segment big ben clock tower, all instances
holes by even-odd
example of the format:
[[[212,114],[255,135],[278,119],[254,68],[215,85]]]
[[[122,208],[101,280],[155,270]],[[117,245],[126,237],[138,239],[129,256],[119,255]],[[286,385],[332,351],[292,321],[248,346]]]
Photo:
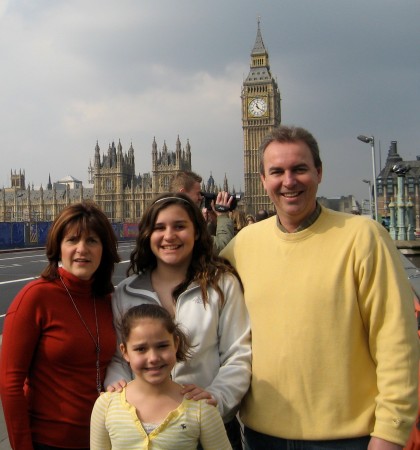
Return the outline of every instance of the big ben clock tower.
[[[251,55],[250,71],[243,84],[241,97],[242,101],[242,118],[244,142],[245,207],[248,213],[254,214],[261,209],[272,210],[271,201],[265,192],[260,178],[258,149],[263,137],[280,124],[281,120],[280,94],[277,84],[270,72],[269,57],[264,45],[260,29],[259,19],[256,40]]]

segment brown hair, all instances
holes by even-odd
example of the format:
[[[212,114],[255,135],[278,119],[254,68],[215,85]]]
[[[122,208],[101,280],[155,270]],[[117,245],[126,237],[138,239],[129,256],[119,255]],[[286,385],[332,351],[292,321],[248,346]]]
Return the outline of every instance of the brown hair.
[[[264,175],[264,153],[269,144],[276,142],[285,143],[303,141],[309,148],[313,158],[316,169],[322,168],[322,162],[320,158],[318,143],[312,134],[304,128],[291,126],[281,126],[276,128],[271,132],[265,136],[259,148],[260,158],[260,171],[261,175]]]
[[[196,182],[201,183],[203,179],[199,175],[191,171],[182,171],[175,175],[171,182],[170,189],[173,192],[179,192],[182,188],[185,192],[189,192],[193,187]]]
[[[61,258],[61,244],[64,237],[69,228],[75,226],[77,235],[79,236],[87,231],[95,232],[98,236],[102,244],[102,255],[100,264],[93,276],[94,280],[92,286],[93,293],[100,296],[113,292],[114,288],[112,281],[112,276],[114,269],[114,264],[120,261],[117,249],[118,245],[115,233],[107,217],[97,205],[90,201],[84,201],[84,202],[72,204],[64,208],[52,225],[49,231],[46,246],[46,255],[49,262],[47,266],[43,271],[41,275],[44,279],[51,280],[58,278],[58,265]]]
[[[240,210],[236,209],[232,211],[229,213],[230,217],[233,222],[235,234],[241,230],[243,228],[248,225],[245,213]]]
[[[188,269],[186,279],[174,288],[173,295],[175,301],[193,280],[200,285],[204,306],[208,298],[207,290],[211,287],[218,292],[222,305],[224,301],[224,295],[218,284],[219,280],[224,273],[231,273],[239,279],[239,275],[226,259],[215,255],[213,251],[213,241],[207,229],[207,225],[201,211],[187,195],[182,193],[167,193],[159,196],[145,211],[139,223],[139,232],[136,241],[136,246],[130,256],[130,264],[127,271],[127,276],[133,273],[139,273],[147,270],[152,271],[158,264],[150,246],[150,240],[159,212],[172,205],[180,206],[185,210],[193,224],[196,238],[190,265]]]
[[[154,320],[158,320],[162,323],[169,334],[173,335],[174,339],[174,342],[178,344],[178,348],[176,354],[176,361],[181,362],[186,361],[191,355],[190,351],[191,347],[190,341],[187,335],[180,329],[179,325],[175,323],[168,311],[164,308],[158,305],[150,304],[143,304],[134,306],[127,310],[124,314],[119,325],[119,329],[121,336],[121,343],[125,349],[132,329],[136,326],[136,322],[142,319],[149,318]]]

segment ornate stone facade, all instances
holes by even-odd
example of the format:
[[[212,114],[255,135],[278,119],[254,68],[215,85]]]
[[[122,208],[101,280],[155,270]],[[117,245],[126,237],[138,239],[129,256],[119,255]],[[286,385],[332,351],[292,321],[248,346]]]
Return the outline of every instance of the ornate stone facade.
[[[114,142],[110,145],[106,154],[101,155],[100,149],[97,142],[94,152],[94,163],[89,165],[89,181],[94,187],[84,188],[81,182],[71,177],[67,177],[52,186],[50,176],[46,189],[42,187],[35,189],[29,185],[25,188],[25,172],[11,172],[11,187],[0,189],[0,222],[27,222],[52,221],[66,205],[87,199],[95,201],[104,210],[111,222],[138,222],[145,208],[156,195],[168,190],[171,179],[179,170],[191,170],[191,148],[188,140],[184,149],[181,148],[181,143],[178,136],[175,151],[169,151],[165,142],[159,152],[155,138],[152,144],[152,172],[136,176],[134,150],[132,144],[125,154],[120,141],[116,148]]]
[[[127,153],[123,153],[120,141],[116,148],[114,144],[110,145],[106,154],[101,157],[98,143],[95,148],[94,164],[89,169],[94,187],[94,200],[103,210],[112,222],[137,222],[145,209],[153,198],[160,193],[169,191],[170,181],[177,172],[184,170],[191,170],[191,148],[188,140],[184,150],[181,147],[179,136],[176,142],[176,148],[174,152],[169,152],[165,141],[161,151],[158,150],[155,138],[152,144],[152,172],[141,175],[135,175],[134,149],[131,144]]]

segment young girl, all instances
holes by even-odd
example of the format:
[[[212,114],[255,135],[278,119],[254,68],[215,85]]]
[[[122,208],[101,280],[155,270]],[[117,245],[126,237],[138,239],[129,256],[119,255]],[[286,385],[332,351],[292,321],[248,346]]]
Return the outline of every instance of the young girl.
[[[208,403],[217,405],[226,427],[233,449],[242,449],[239,424],[235,417],[242,399],[249,387],[250,379],[251,353],[249,320],[243,297],[242,287],[234,269],[223,259],[214,255],[212,242],[202,213],[189,197],[181,193],[160,195],[146,210],[140,222],[136,247],[130,256],[129,277],[118,285],[113,297],[113,311],[116,324],[129,307],[145,303],[162,305],[187,332],[192,341],[192,356],[188,361],[177,363],[172,372],[172,380],[184,386],[182,393],[194,400],[207,399]],[[105,384],[111,390],[132,378],[130,368],[118,354],[108,367]]]
[[[144,304],[130,308],[123,316],[120,328],[122,342],[120,347],[123,357],[130,365],[135,377],[121,392],[106,393],[98,398],[93,409],[91,421],[91,450],[122,449],[126,450],[144,448],[169,449],[174,448],[195,450],[199,441],[204,449],[231,449],[219,412],[215,407],[207,404],[205,400],[197,401],[185,399],[182,393],[182,387],[171,380],[171,371],[177,361],[186,361],[189,353],[189,343],[186,336],[173,321],[169,313],[161,306]]]

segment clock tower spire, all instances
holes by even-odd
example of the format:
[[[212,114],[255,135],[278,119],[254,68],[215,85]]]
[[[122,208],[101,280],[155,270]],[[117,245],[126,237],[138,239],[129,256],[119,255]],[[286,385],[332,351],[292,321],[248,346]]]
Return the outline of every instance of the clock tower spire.
[[[259,172],[259,157],[258,148],[264,136],[281,123],[280,93],[276,81],[271,74],[269,62],[269,56],[264,44],[260,27],[260,19],[258,19],[257,32],[255,43],[251,53],[250,71],[243,83],[241,96],[242,102],[242,121],[244,144],[245,206],[247,212],[254,214],[260,209],[271,210],[271,201],[264,191]]]

